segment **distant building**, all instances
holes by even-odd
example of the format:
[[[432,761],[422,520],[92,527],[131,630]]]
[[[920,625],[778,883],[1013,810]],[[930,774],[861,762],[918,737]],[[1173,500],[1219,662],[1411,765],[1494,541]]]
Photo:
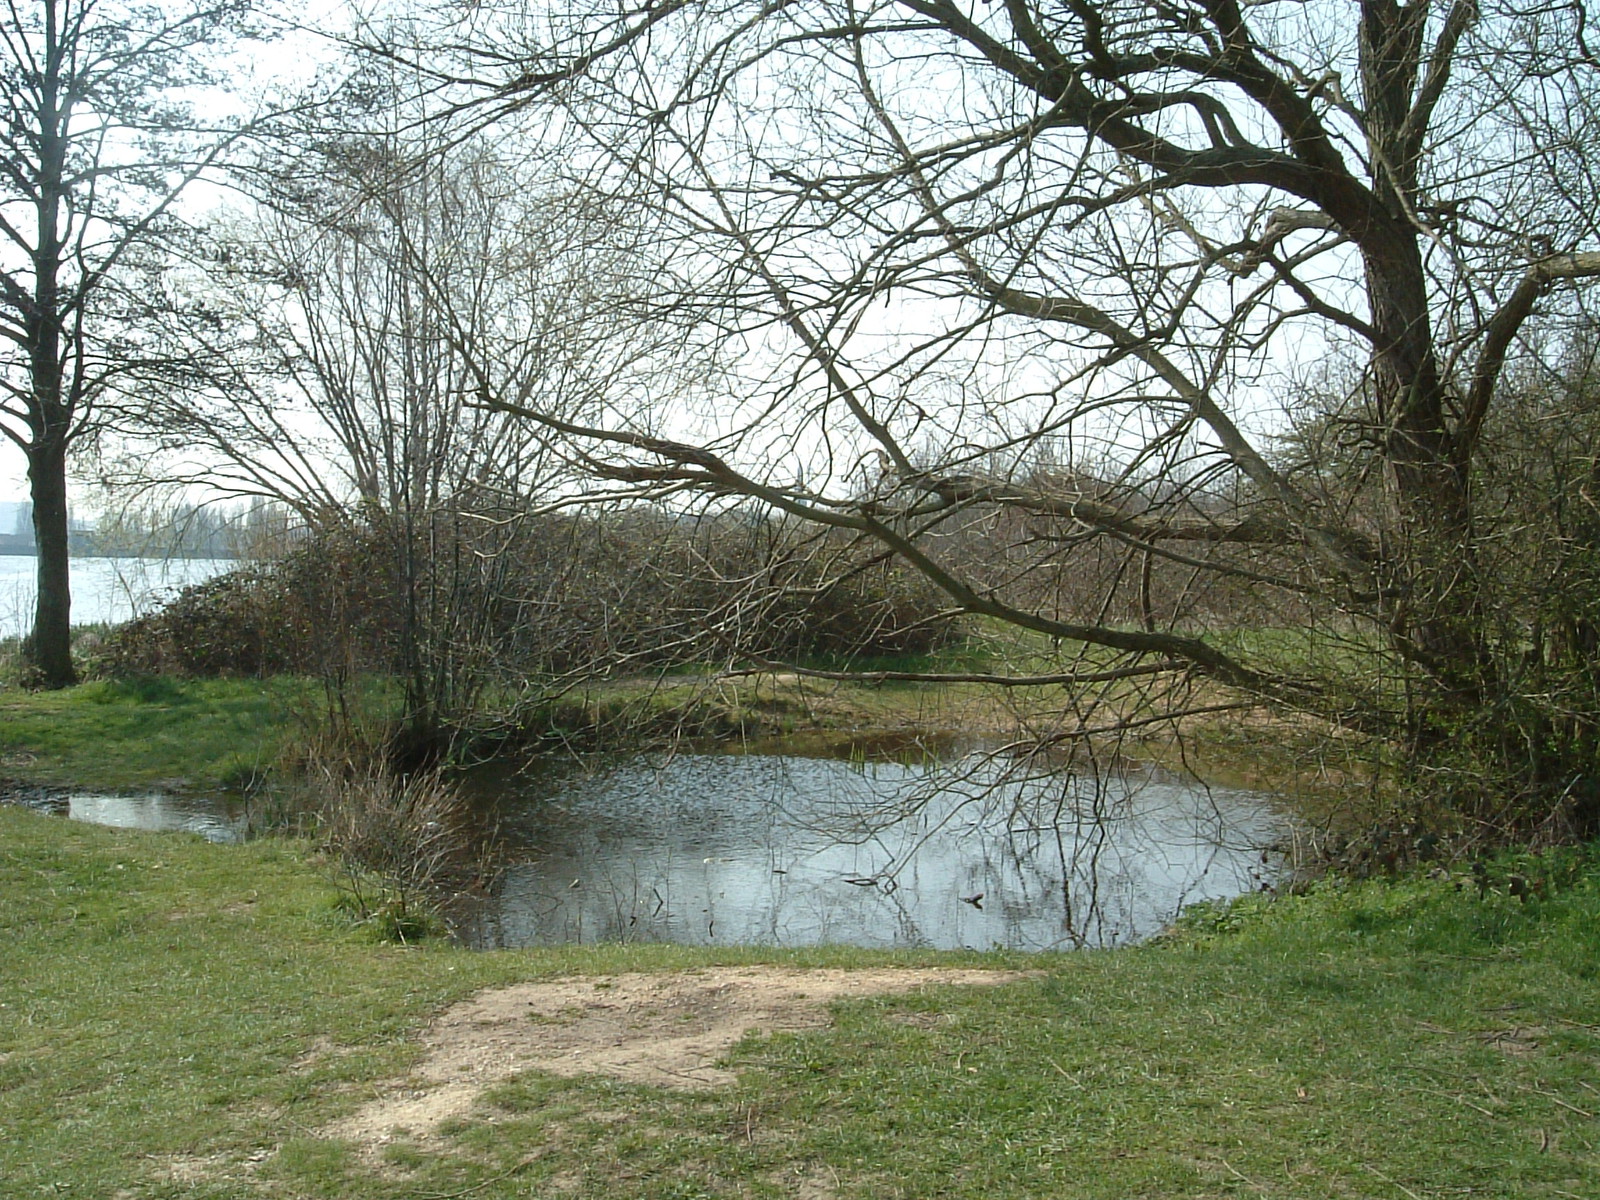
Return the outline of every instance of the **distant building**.
[[[26,534],[31,537],[32,528],[31,521],[32,505],[30,501],[0,501],[0,535],[19,535]]]
[[[35,547],[32,520],[32,503],[27,501],[0,501],[0,555],[33,555]]]

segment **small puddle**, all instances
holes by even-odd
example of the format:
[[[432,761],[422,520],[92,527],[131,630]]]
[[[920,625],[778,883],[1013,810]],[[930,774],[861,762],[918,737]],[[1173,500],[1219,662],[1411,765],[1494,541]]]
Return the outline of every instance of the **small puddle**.
[[[122,828],[195,833],[215,843],[236,843],[244,840],[248,831],[248,819],[243,807],[208,797],[180,798],[166,793],[106,794],[70,792],[67,797],[69,819]]]
[[[215,843],[239,843],[249,835],[249,819],[243,804],[206,796],[180,797],[157,791],[134,793],[96,793],[63,788],[7,784],[0,786],[0,801],[75,820],[119,828],[195,833]]]

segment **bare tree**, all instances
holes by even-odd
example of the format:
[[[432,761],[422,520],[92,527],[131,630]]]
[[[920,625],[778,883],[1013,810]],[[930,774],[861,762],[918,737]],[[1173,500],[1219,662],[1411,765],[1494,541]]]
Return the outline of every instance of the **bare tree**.
[[[1194,679],[1401,738],[1461,811],[1485,820],[1559,813],[1585,830],[1600,827],[1600,706],[1576,684],[1552,705],[1525,668],[1533,643],[1569,679],[1593,679],[1593,663],[1531,629],[1544,618],[1495,577],[1505,540],[1529,536],[1484,477],[1511,362],[1553,366],[1585,319],[1583,282],[1600,275],[1596,64],[1581,0],[1529,9],[1470,0],[1360,3],[884,0],[804,0],[756,6],[735,1],[608,9],[553,27],[524,8],[483,6],[428,68],[458,118],[505,130],[532,113],[546,136],[557,100],[573,179],[632,200],[673,235],[659,240],[639,309],[720,351],[724,370],[662,410],[655,426],[575,421],[511,391],[485,389],[485,402],[588,446],[592,468],[644,496],[687,490],[742,497],[874,540],[936,582],[961,609],[1087,648],[1082,686],[1120,672]],[[1198,614],[1155,614],[1151,564],[1221,579],[1376,654],[1381,672],[1314,671],[1250,639],[1210,637]],[[1306,415],[1305,375],[1330,357],[1354,364],[1325,420],[1338,434],[1343,482],[1330,481],[1331,461],[1295,461],[1283,411]],[[1066,573],[1106,546],[1125,566],[1102,576],[1112,590],[1143,586],[1148,601],[1132,623],[1110,593],[1063,608],[1036,584],[1038,564]],[[974,558],[960,530],[1003,511],[1016,553]],[[1073,470],[1036,470],[1041,454]]]
[[[173,204],[238,136],[243,123],[200,117],[188,101],[216,82],[207,63],[219,40],[238,32],[249,8],[238,0],[143,6],[87,0],[33,0],[10,4],[0,25],[0,77],[5,111],[0,120],[0,234],[5,242],[0,254],[0,428],[27,456],[38,566],[37,610],[23,656],[46,687],[71,684],[67,466],[75,445],[94,432],[97,403],[123,384],[131,362],[168,352],[143,342],[138,329],[158,301],[152,282],[164,243],[178,227]]]
[[[537,167],[538,149],[436,133],[405,71],[382,66],[353,73],[345,92],[252,170],[259,204],[178,283],[196,302],[175,315],[172,338],[189,346],[190,379],[162,408],[128,415],[123,453],[107,462],[106,479],[123,489],[202,484],[214,494],[265,497],[294,508],[309,529],[328,535],[328,550],[362,559],[394,631],[392,667],[404,688],[404,736],[426,750],[473,722],[475,699],[493,679],[500,697],[516,697],[527,685],[503,644],[528,588],[510,583],[529,557],[502,552],[527,538],[531,512],[559,505],[574,464],[539,428],[478,403],[483,390],[538,395],[544,411],[598,420],[616,379],[649,371],[657,335],[601,319],[631,264],[619,241],[623,227],[590,191],[554,187]],[[327,665],[340,658],[332,628]]]

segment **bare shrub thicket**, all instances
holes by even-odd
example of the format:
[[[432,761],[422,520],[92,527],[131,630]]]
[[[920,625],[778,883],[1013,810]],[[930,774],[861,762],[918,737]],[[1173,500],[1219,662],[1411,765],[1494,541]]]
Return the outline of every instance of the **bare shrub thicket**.
[[[1291,591],[1262,588],[1256,578],[1268,558],[1260,547],[1201,540],[1181,554],[1164,551],[1131,534],[1137,523],[1154,521],[1229,524],[1248,514],[1249,505],[1239,495],[1205,488],[1179,489],[1160,479],[1101,479],[1087,472],[1036,468],[1012,473],[995,500],[977,499],[945,520],[937,536],[938,551],[1008,608],[1037,613],[1053,620],[1165,632],[1196,633],[1219,627],[1301,626],[1310,618],[1311,605]],[[1120,519],[1130,527],[1129,537],[1115,538],[1058,510],[1097,507],[1102,523]],[[1271,564],[1275,581],[1294,577],[1294,563],[1288,555]],[[1034,500],[1032,507],[1004,502],[1007,488]]]
[[[379,518],[323,528],[271,565],[249,567],[185,590],[166,607],[116,630],[102,652],[101,669],[111,675],[305,673],[345,684],[362,672],[395,677],[405,694],[406,722],[428,732],[471,727],[493,709],[584,679],[684,665],[925,653],[945,644],[955,632],[936,590],[914,572],[863,553],[851,538],[796,538],[770,522],[733,516],[692,522],[653,509],[612,514],[541,515],[482,509],[441,512],[419,531]]]
[[[104,640],[94,665],[100,674],[116,677],[168,674],[197,677],[235,675],[260,676],[288,672],[338,677],[383,661],[392,636],[382,616],[393,583],[387,560],[373,540],[349,528],[332,528],[316,538],[299,540],[282,558],[269,564],[247,564],[207,581],[184,588],[160,608],[118,627]]]

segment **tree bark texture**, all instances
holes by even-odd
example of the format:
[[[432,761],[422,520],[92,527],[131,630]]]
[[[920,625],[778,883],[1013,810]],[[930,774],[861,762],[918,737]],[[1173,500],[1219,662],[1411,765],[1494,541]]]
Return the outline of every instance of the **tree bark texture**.
[[[29,469],[37,563],[37,592],[33,630],[23,643],[23,656],[32,684],[50,688],[68,687],[78,681],[71,654],[71,613],[69,535],[65,448],[59,445],[30,453]]]

